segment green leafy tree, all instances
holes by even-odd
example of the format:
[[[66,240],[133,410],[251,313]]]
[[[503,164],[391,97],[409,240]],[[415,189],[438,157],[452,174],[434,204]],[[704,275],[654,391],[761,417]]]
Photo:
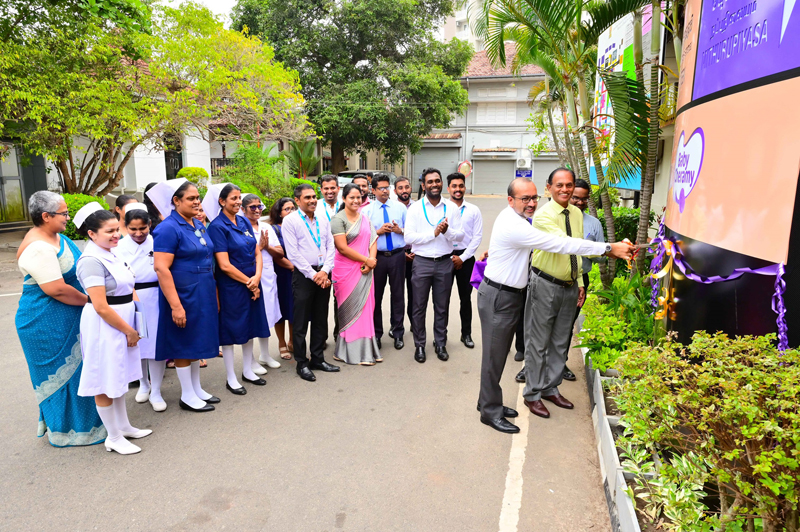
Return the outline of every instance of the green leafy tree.
[[[291,171],[296,178],[303,179],[307,179],[310,173],[314,171],[321,158],[315,154],[316,141],[302,140],[300,141],[290,141],[287,150],[283,154]]]
[[[433,37],[434,28],[453,12],[454,0],[352,0],[344,2],[329,0],[239,0],[233,11],[233,28],[248,29],[273,45],[278,60],[299,72],[310,121],[323,141],[331,145],[333,174],[345,169],[345,152],[379,150],[386,162],[398,162],[404,158],[407,149],[416,153],[422,146],[421,138],[435,128],[447,128],[453,116],[464,112],[468,104],[467,94],[456,79],[462,75],[472,55],[472,48],[464,41],[438,42]]]
[[[274,61],[273,49],[246,33],[227,30],[206,8],[189,2],[176,8],[155,4],[151,33],[88,23],[79,39],[57,27],[28,42],[0,41],[0,107],[6,110],[0,122],[0,134],[17,140],[26,152],[45,155],[57,169],[64,191],[103,195],[119,185],[124,169],[137,147],[161,148],[165,135],[191,131],[207,139],[211,122],[218,137],[230,134],[264,140],[296,135],[305,128],[297,74]],[[126,51],[135,50],[139,60]]]

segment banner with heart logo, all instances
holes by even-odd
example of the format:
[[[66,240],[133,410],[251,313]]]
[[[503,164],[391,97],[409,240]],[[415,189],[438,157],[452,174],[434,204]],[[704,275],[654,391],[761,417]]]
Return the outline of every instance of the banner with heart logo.
[[[685,136],[685,131],[681,133],[678,143],[672,186],[674,198],[679,207],[680,213],[684,211],[686,199],[692,191],[698,181],[702,167],[705,144],[705,138],[702,128],[698,127],[686,141]]]

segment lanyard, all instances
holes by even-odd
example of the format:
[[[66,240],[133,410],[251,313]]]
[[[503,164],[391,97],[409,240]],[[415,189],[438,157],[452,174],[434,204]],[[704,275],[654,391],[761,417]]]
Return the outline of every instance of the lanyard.
[[[429,224],[429,225],[434,226],[434,224],[430,222],[430,220],[428,217],[425,206],[425,202],[426,201],[422,200],[423,210],[426,220]],[[440,221],[439,220],[439,224],[446,216],[446,203],[443,204],[444,208],[444,215]]]
[[[331,217],[329,213],[328,212],[328,205],[325,201],[324,208],[324,210],[326,215],[329,222],[331,221]],[[339,201],[337,201],[335,206],[334,209],[334,215],[337,211],[338,213],[339,205]]]
[[[463,217],[464,208],[465,210],[465,205],[463,205],[460,209],[460,213]]]
[[[314,238],[314,234],[311,230],[310,226],[307,221],[305,216],[301,215],[302,218],[318,249],[321,250],[321,240],[318,220],[315,216],[316,230],[317,235]]]

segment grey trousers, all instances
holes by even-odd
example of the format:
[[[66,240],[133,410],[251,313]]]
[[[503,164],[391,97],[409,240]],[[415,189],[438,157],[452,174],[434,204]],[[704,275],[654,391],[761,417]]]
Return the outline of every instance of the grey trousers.
[[[479,406],[483,417],[493,419],[503,417],[503,398],[500,383],[513,338],[522,314],[525,300],[525,294],[501,290],[482,282],[477,292],[477,303],[479,318],[481,322],[482,348],[482,355]]]
[[[579,290],[577,284],[567,287],[558,286],[531,273],[528,285],[528,296],[525,308],[525,367],[526,384],[523,395],[528,402],[538,400],[543,396],[550,396],[558,393],[558,387],[562,381],[571,335],[573,320],[577,303]]]
[[[434,341],[441,347],[445,347],[447,340],[447,329],[449,314],[450,296],[452,289],[454,265],[448,256],[444,260],[438,261],[416,255],[413,262],[412,281],[412,324],[415,347],[426,347],[426,312],[430,293],[432,293],[434,313]]]

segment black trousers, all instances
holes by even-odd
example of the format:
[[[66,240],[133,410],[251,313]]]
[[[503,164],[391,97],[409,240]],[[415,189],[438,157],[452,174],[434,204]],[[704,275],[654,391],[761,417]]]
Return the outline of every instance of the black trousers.
[[[330,287],[323,289],[306,277],[295,268],[292,275],[292,290],[294,301],[294,309],[292,322],[294,334],[294,355],[298,369],[308,365],[309,361],[307,354],[310,347],[310,355],[311,363],[317,364],[324,361],[324,349],[328,334],[328,313],[331,291]],[[307,346],[306,335],[310,325],[310,341]]]
[[[449,309],[453,280],[453,263],[449,256],[445,256],[442,260],[435,260],[416,255],[414,262],[412,283],[414,287],[412,311],[412,322],[415,347],[426,347],[426,313],[429,299],[432,295],[434,316],[433,330],[434,340],[439,347],[445,347],[447,342],[447,328],[449,317]]]
[[[411,281],[413,266],[413,260],[410,261],[406,258],[405,267],[405,274],[407,298],[406,309],[412,335],[413,335],[412,304],[412,298],[413,290]],[[406,249],[406,253],[410,253],[410,249]]]
[[[390,328],[394,338],[401,338],[404,334],[404,290],[405,268],[406,258],[402,249],[390,256],[379,251],[376,259],[377,263],[374,273],[375,302],[374,319],[374,325],[376,338],[381,339],[384,331],[382,319],[382,303],[387,281],[390,287]]]
[[[455,284],[458,291],[460,304],[461,336],[471,335],[472,311],[471,295],[473,288],[470,281],[475,262],[474,256],[463,262],[461,269],[454,269]],[[453,255],[460,255],[466,250],[454,250]]]

